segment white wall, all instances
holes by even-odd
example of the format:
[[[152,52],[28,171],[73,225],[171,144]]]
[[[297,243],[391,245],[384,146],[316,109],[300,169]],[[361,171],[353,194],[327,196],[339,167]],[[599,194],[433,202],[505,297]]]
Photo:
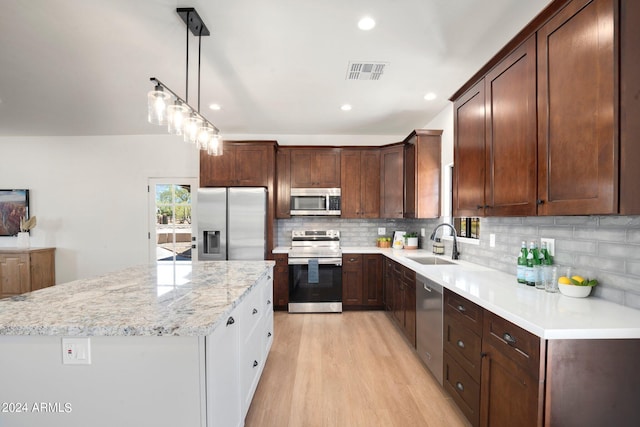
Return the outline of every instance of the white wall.
[[[36,137],[0,137],[0,188],[26,188],[30,190],[30,214],[37,216],[38,224],[31,234],[31,246],[56,246],[56,283],[62,283],[148,262],[148,207],[147,182],[150,177],[197,177],[199,168],[198,152],[174,135],[145,136]],[[16,246],[16,237],[0,237],[0,247]]]

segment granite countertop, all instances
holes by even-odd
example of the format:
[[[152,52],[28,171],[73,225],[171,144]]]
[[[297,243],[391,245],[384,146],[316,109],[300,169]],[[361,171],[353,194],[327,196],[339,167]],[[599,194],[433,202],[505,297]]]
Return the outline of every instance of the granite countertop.
[[[640,339],[640,311],[595,297],[581,298],[571,298],[558,293],[549,293],[518,283],[515,276],[480,265],[457,259],[453,265],[422,265],[410,258],[421,256],[436,256],[426,250],[408,250],[386,249],[374,247],[342,247],[343,254],[355,253],[372,254],[379,253],[411,269],[433,281],[530,332],[544,339]],[[287,253],[288,247],[277,247],[273,253]],[[450,255],[439,258],[451,260]]]
[[[274,261],[210,261],[204,262],[167,263],[150,266],[139,266],[94,278],[79,280],[0,300],[0,335],[107,336],[202,336],[210,334],[217,326],[250,291],[262,276],[266,275],[274,265]]]

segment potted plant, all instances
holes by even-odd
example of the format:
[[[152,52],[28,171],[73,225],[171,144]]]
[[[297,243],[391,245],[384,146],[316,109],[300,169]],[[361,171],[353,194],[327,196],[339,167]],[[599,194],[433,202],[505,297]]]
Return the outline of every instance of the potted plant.
[[[418,247],[418,233],[416,232],[409,232],[405,234],[405,249],[417,249]]]

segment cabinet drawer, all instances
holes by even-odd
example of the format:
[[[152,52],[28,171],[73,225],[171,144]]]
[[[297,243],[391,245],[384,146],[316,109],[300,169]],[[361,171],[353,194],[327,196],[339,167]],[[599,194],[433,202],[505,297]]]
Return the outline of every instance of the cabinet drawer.
[[[461,323],[456,321],[449,316],[445,316],[444,321],[444,349],[478,382],[480,382],[481,368],[481,358],[482,344],[481,337],[468,328],[464,327]]]
[[[483,309],[479,306],[456,294],[445,289],[444,302],[444,309],[445,315],[449,315],[453,318],[479,335],[482,335],[482,325]]]
[[[343,270],[360,270],[362,267],[362,254],[344,254],[342,258],[343,265],[342,266]]]
[[[263,314],[268,314],[269,312],[273,312],[273,280],[270,273],[268,279],[266,283],[262,285],[263,287],[262,299],[263,303]]]
[[[444,354],[444,378],[443,385],[445,389],[452,397],[455,402],[471,423],[474,426],[479,426],[480,394],[480,386],[446,351]]]
[[[261,327],[254,330],[241,346],[240,355],[240,373],[241,389],[243,416],[244,418],[249,407],[263,368],[265,354],[264,353],[264,341],[263,336],[264,328]]]
[[[274,313],[270,311],[265,317],[264,321],[263,346],[264,350],[263,355],[263,359],[266,363],[267,358],[273,342],[274,336]]]
[[[242,339],[246,341],[251,334],[253,333],[260,321],[265,311],[264,307],[263,292],[264,283],[260,283],[252,289],[239,306],[240,326],[241,335]]]
[[[493,313],[486,311],[484,315],[484,340],[491,345],[504,354],[511,360],[526,371],[536,379],[540,378],[540,338],[530,333]]]

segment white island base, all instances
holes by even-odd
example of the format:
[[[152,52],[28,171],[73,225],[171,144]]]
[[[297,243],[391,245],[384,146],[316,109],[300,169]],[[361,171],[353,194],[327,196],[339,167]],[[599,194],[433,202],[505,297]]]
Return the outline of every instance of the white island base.
[[[39,300],[46,300],[48,295],[27,294],[27,300],[0,300],[0,427],[82,427],[132,426],[229,427],[242,426],[265,363],[273,339],[272,262],[255,262],[260,265],[253,269],[245,263],[241,266],[225,265],[226,273],[219,271],[222,264],[203,272],[194,268],[190,275],[189,291],[172,300],[166,298],[166,293],[155,302],[156,319],[148,325],[156,324],[161,334],[149,335],[154,329],[131,323],[124,330],[138,333],[123,336],[116,314],[101,322],[87,310],[86,334],[47,335],[55,329],[34,326],[35,311],[26,316],[13,308],[33,309]],[[63,340],[66,336],[90,341],[90,353],[79,357],[90,357],[90,364],[63,364]],[[181,328],[162,323],[161,318],[171,318],[173,324],[178,316],[187,316],[177,321]],[[80,283],[72,282],[66,291],[77,297]],[[243,276],[243,281],[237,280],[236,274]],[[163,335],[171,330],[175,335]],[[65,323],[58,320],[55,327]],[[209,275],[218,277],[213,282]]]

